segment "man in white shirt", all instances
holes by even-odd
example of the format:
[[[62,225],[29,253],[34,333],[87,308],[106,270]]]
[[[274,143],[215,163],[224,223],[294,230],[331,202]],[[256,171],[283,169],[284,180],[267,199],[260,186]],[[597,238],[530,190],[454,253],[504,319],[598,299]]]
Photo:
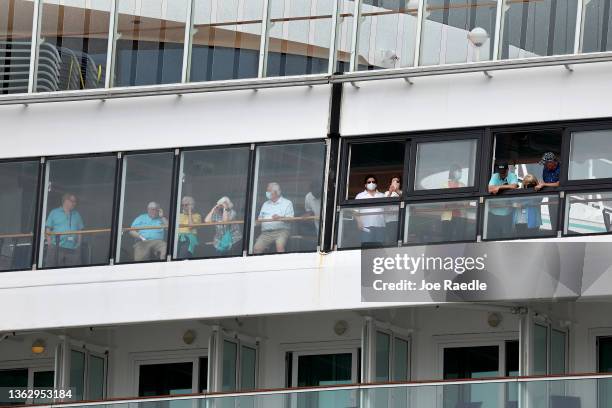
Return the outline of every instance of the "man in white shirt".
[[[289,237],[290,224],[281,219],[294,217],[294,212],[293,205],[291,201],[281,196],[281,190],[279,184],[275,182],[272,182],[267,185],[266,194],[267,201],[263,203],[258,217],[261,227],[261,232],[256,241],[253,250],[255,254],[263,253],[273,242],[276,248],[276,252],[285,252],[286,244]]]
[[[356,215],[356,219],[360,233],[362,244],[382,244],[385,240],[385,229],[386,225],[385,218],[383,213],[384,209],[377,207],[366,207],[358,210],[358,214]],[[384,198],[385,194],[377,190],[377,181],[375,176],[370,175],[365,178],[365,190],[356,195],[356,199]],[[364,215],[362,214],[374,213],[370,215]]]
[[[313,215],[315,218],[313,222],[318,235],[319,227],[319,221],[321,209],[321,196],[320,192],[321,188],[321,180],[312,181],[311,185],[310,190],[305,197],[305,204],[304,206],[306,215]]]

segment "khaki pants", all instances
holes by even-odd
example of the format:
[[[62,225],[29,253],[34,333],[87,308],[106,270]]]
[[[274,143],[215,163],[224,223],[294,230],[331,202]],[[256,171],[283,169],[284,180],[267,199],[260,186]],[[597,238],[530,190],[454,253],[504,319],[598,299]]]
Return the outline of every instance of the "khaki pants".
[[[75,249],[65,248],[54,245],[49,245],[48,248],[44,267],[53,267],[74,266],[82,264],[81,257],[81,248],[79,247]]]
[[[289,230],[285,229],[277,229],[275,230],[262,231],[255,242],[253,250],[255,254],[263,253],[270,245],[274,243],[276,252],[284,251],[286,248],[286,244],[289,237]]]
[[[138,242],[134,246],[134,261],[138,262],[142,261],[151,260],[166,260],[166,242],[162,240],[147,240]]]

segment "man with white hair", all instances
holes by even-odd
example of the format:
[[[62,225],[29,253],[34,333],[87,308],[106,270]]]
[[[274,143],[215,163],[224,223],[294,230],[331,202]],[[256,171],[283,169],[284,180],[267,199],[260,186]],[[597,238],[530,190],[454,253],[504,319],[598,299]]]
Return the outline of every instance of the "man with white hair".
[[[147,206],[147,212],[140,215],[135,219],[131,225],[133,229],[128,233],[138,241],[134,246],[134,261],[138,262],[149,260],[165,260],[166,256],[167,247],[165,239],[165,230],[168,224],[168,220],[163,215],[163,211],[157,202],[149,202]]]
[[[266,194],[267,201],[263,203],[258,217],[261,227],[261,232],[256,241],[253,250],[255,254],[263,253],[270,245],[274,243],[276,252],[285,252],[287,241],[289,237],[290,224],[281,219],[294,217],[294,211],[292,202],[281,195],[281,189],[278,183],[272,182],[267,185]]]

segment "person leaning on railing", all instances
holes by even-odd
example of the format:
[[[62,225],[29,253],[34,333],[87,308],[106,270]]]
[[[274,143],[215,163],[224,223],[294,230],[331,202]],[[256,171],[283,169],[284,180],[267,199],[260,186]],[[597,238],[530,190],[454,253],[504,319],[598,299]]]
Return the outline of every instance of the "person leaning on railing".
[[[233,204],[227,196],[223,196],[218,200],[216,204],[205,217],[205,223],[218,223],[215,227],[215,233],[213,239],[213,245],[218,255],[222,255],[227,254],[238,241],[242,238],[241,225],[235,223],[231,223],[236,217],[236,212]]]
[[[541,209],[542,201],[541,197],[535,196],[537,197],[528,197],[519,199],[515,202],[513,216],[514,231],[517,236],[532,236],[537,235],[542,224]],[[538,184],[538,179],[531,174],[527,174],[523,179],[522,188],[524,189],[533,191]]]
[[[507,236],[512,232],[513,220],[513,211],[511,207],[505,206],[494,207],[495,201],[493,207],[489,209],[489,215],[488,228],[487,236],[492,237]],[[518,178],[513,172],[509,172],[509,164],[505,161],[500,161],[495,163],[495,172],[492,176],[489,182],[488,190],[490,194],[496,195],[506,190],[518,189],[519,185]]]
[[[199,243],[196,228],[190,227],[194,224],[199,224],[202,222],[202,218],[200,214],[194,211],[195,205],[195,200],[190,196],[184,196],[181,201],[181,213],[179,214],[178,221],[179,226],[178,231],[178,243],[177,247],[178,255],[180,259],[190,258],[194,256],[195,249]]]
[[[278,219],[287,218],[294,218],[294,210],[292,202],[281,195],[281,189],[279,184],[273,181],[267,185],[266,196],[267,200],[263,203],[258,217],[261,227],[261,232],[256,241],[253,250],[256,254],[264,252],[270,245],[275,244],[276,252],[285,252],[287,242],[289,237],[290,225],[286,222]]]
[[[62,196],[62,201],[61,206],[50,211],[46,220],[46,225],[47,255],[45,265],[50,267],[59,266],[72,266],[81,264],[81,253],[80,248],[82,239],[80,234],[69,234],[69,232],[81,231],[84,227],[83,219],[79,213],[75,208],[77,204],[77,199],[75,195],[71,193],[67,193]]]
[[[140,261],[157,259],[164,260],[166,256],[165,228],[167,228],[168,220],[164,217],[162,208],[155,202],[149,202],[147,206],[147,212],[140,215],[132,222],[129,234],[137,240],[134,246],[134,261]],[[161,227],[159,228],[150,228],[152,227]]]

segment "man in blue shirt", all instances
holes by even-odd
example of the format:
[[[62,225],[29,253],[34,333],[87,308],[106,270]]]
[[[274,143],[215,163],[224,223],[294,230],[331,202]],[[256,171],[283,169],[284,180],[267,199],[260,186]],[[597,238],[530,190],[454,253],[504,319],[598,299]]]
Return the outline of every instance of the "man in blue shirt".
[[[150,202],[147,206],[147,212],[140,215],[131,223],[132,230],[128,233],[138,241],[134,246],[134,261],[140,262],[141,261],[158,259],[165,260],[166,256],[167,247],[165,239],[165,233],[168,223],[167,219],[163,215],[163,211],[157,202]]]
[[[553,152],[546,152],[538,164],[543,165],[542,179],[534,189],[538,191],[545,187],[558,187],[560,184],[560,164],[556,156]]]
[[[50,211],[47,217],[45,227],[46,225],[47,255],[45,261],[45,266],[51,267],[64,266],[73,266],[81,264],[81,234],[70,234],[70,232],[80,231],[85,227],[81,216],[75,209],[77,202],[76,196],[71,193],[67,193],[62,196],[62,205]]]
[[[489,207],[487,225],[487,233],[486,238],[490,239],[509,238],[512,231],[513,221],[513,207],[506,205],[499,205],[498,201],[492,200]],[[503,160],[495,163],[495,172],[490,179],[488,189],[489,193],[495,195],[502,193],[504,191],[517,189],[519,186],[518,178],[513,172],[509,172],[509,164]]]

